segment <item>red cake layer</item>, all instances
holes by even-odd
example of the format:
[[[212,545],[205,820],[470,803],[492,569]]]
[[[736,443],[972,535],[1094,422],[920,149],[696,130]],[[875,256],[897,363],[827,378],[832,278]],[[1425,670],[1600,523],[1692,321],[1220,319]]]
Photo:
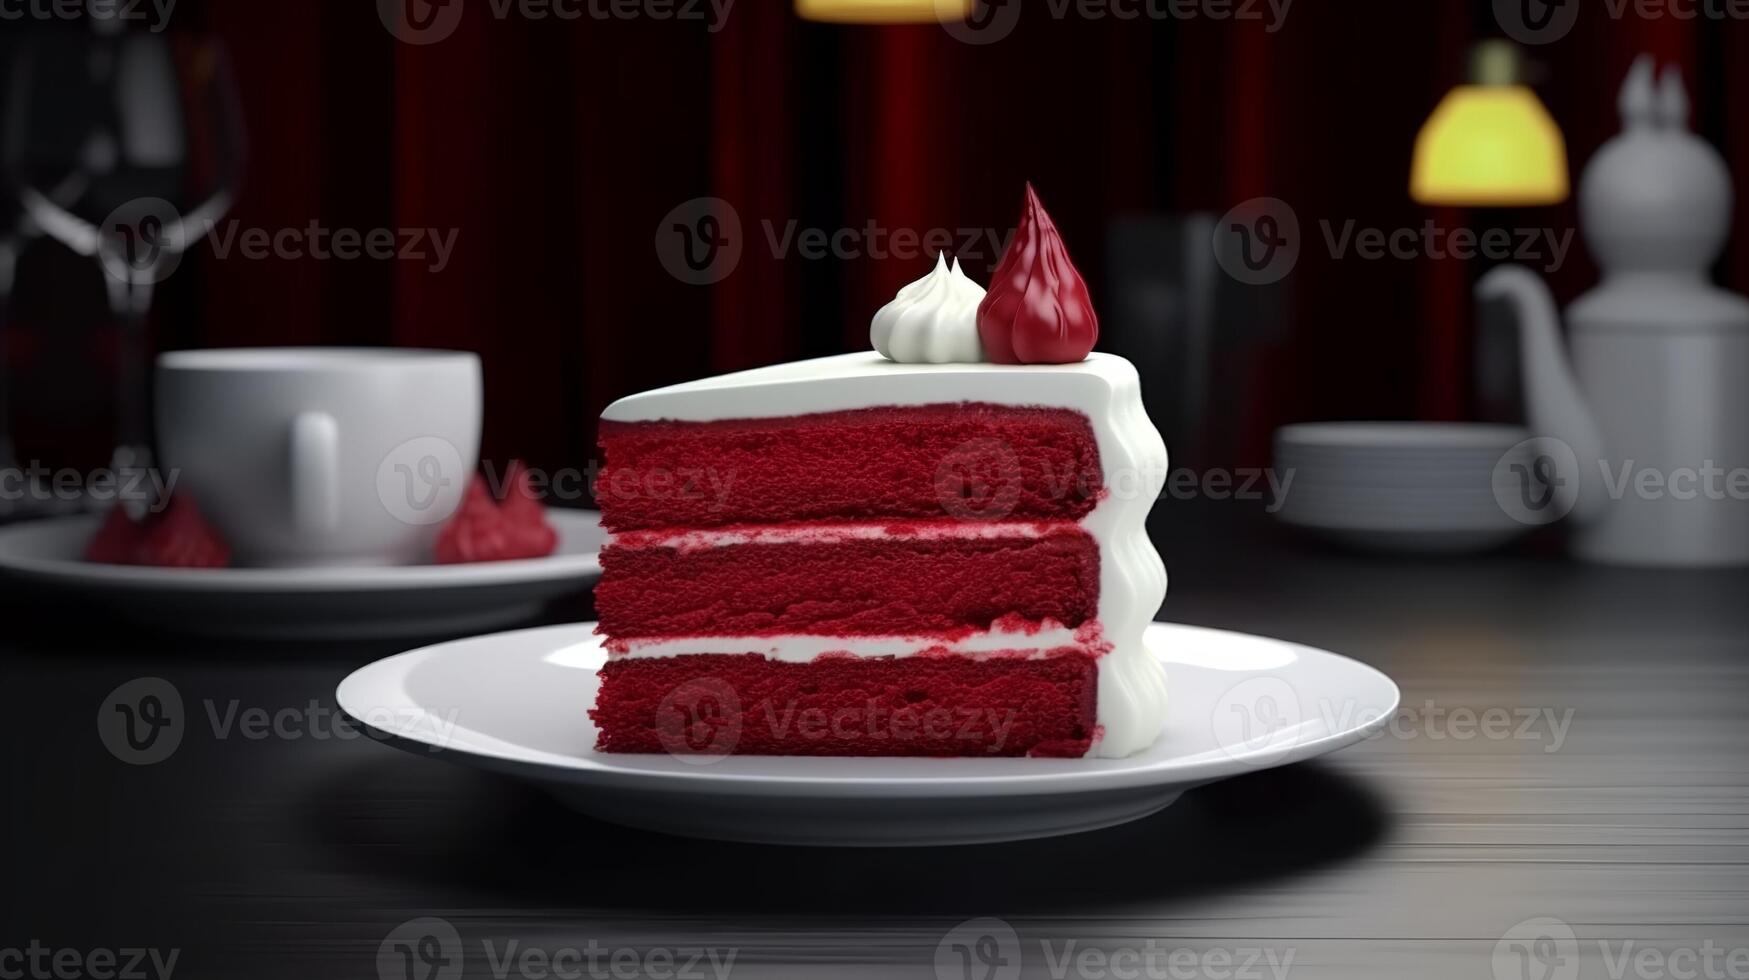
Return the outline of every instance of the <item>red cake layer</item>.
[[[905,658],[824,657],[808,663],[788,663],[749,653],[611,660],[601,671],[598,704],[590,713],[598,729],[597,749],[605,752],[827,756],[1028,756],[1081,757],[1087,753],[1096,729],[1097,667],[1092,655],[1066,647],[1038,660],[1017,654],[970,657],[932,654]]]
[[[601,422],[600,439],[607,462],[595,488],[605,527],[616,531],[670,527],[711,527],[742,523],[953,517],[959,519],[1079,519],[1094,508],[1103,483],[1096,441],[1087,417],[1073,410],[966,403],[915,407],[888,407],[783,418],[705,422]]]
[[[602,632],[615,639],[669,636],[799,633],[834,635],[901,635],[986,629],[1003,616],[1032,621],[1050,620],[1072,628],[1096,618],[1099,594],[1099,554],[1095,539],[1075,525],[1058,525],[1040,537],[952,538],[892,538],[816,543],[726,545],[694,549],[609,546],[602,553],[603,576],[594,593]]]

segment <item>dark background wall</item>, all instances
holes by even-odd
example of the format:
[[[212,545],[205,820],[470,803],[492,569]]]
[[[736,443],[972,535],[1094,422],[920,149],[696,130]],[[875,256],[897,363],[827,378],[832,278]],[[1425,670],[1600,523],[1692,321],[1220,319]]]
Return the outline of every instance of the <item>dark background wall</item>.
[[[1487,217],[1420,208],[1405,193],[1413,136],[1441,95],[1462,77],[1468,45],[1501,32],[1490,3],[1447,0],[1297,0],[1282,22],[1052,17],[1049,4],[1026,2],[1012,33],[991,44],[966,44],[938,26],[871,28],[801,23],[781,0],[738,0],[723,24],[630,19],[496,17],[488,0],[467,0],[459,27],[439,44],[400,44],[364,0],[181,0],[171,28],[186,44],[219,37],[232,52],[250,129],[249,181],[232,217],[244,227],[431,228],[455,232],[455,253],[441,273],[418,261],[254,261],[198,248],[161,290],[151,338],[156,347],[314,343],[432,345],[481,351],[488,370],[487,456],[576,466],[592,454],[594,418],[608,401],[635,390],[723,370],[865,347],[869,314],[928,265],[924,258],[810,257],[770,247],[767,229],[994,229],[1012,227],[1024,180],[1035,182],[1098,297],[1120,289],[1106,243],[1114,219],[1213,211],[1265,194],[1290,203],[1308,235],[1271,339],[1229,352],[1216,377],[1239,394],[1232,453],[1257,458],[1273,425],[1305,418],[1472,416],[1469,285],[1479,266],[1450,260],[1337,258],[1315,240],[1319,220],[1385,229],[1478,221],[1562,229],[1575,225],[1572,205]],[[1615,93],[1633,56],[1646,51],[1682,65],[1695,99],[1695,126],[1726,154],[1740,187],[1749,187],[1749,24],[1607,15],[1607,5],[1587,3],[1569,35],[1529,51],[1542,70],[1538,90],[1566,131],[1575,171],[1616,128]],[[98,272],[88,263],[41,243],[26,258],[10,350],[22,457],[100,463],[107,445],[109,333]],[[668,214],[703,195],[726,201],[743,225],[735,268],[713,285],[686,285],[665,271],[657,243]],[[1741,211],[1720,278],[1749,288],[1749,216]],[[1564,300],[1596,277],[1579,244],[1553,278]],[[982,278],[996,257],[967,264]]]

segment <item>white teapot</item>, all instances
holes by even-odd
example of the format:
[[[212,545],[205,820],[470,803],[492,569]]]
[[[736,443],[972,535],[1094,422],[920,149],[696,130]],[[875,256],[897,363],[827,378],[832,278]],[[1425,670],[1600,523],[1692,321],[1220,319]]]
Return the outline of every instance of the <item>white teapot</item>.
[[[1603,281],[1567,309],[1572,361],[1563,353],[1555,302],[1544,282],[1522,266],[1501,266],[1483,277],[1476,288],[1480,298],[1507,300],[1517,310],[1529,426],[1554,448],[1538,459],[1548,511],[1576,520],[1573,547],[1585,559],[1611,563],[1677,566],[1749,565],[1749,301],[1713,286],[1707,273],[1727,240],[1733,205],[1732,180],[1717,152],[1688,130],[1688,99],[1676,68],[1656,80],[1652,59],[1643,56],[1630,73],[1619,100],[1624,131],[1599,149],[1581,180],[1579,206],[1585,241],[1604,272]]]

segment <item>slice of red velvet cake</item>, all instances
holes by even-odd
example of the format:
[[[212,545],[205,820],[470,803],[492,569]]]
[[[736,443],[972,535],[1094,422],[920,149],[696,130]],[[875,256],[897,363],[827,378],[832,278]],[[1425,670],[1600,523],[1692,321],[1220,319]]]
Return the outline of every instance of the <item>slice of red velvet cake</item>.
[[[608,407],[599,430],[607,462],[596,491],[610,539],[595,599],[609,655],[592,715],[603,752],[861,756],[1125,756],[1152,744],[1160,730],[1165,696],[1164,672],[1141,640],[1165,593],[1166,575],[1142,525],[1166,478],[1166,449],[1143,411],[1136,371],[1122,358],[1087,353],[1097,329],[1079,279],[1030,193],[1029,211],[988,295],[945,262],[875,317],[874,352],[776,366],[635,395]]]
[[[597,488],[604,522],[612,532],[595,598],[610,655],[594,713],[602,751],[725,751],[749,753],[813,755],[1124,755],[1151,743],[1159,728],[1164,679],[1140,640],[1165,591],[1164,571],[1141,526],[1165,477],[1166,451],[1142,411],[1135,371],[1122,359],[1096,354],[1077,365],[898,365],[871,353],[773,367],[633,396],[609,408],[600,427],[607,464]]]

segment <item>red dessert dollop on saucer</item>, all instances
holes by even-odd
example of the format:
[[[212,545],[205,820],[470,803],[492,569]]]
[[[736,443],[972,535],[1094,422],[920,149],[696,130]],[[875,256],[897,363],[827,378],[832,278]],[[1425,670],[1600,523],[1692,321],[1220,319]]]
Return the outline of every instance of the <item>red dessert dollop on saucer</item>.
[[[83,556],[84,561],[107,564],[132,564],[135,547],[142,536],[140,525],[133,520],[126,508],[118,503],[111,507],[98,531],[87,543]]]
[[[191,497],[184,494],[172,497],[162,512],[148,515],[144,521],[135,522],[124,507],[118,504],[111,509],[99,531],[87,545],[84,557],[87,561],[145,566],[189,568],[223,568],[231,565],[231,553],[228,545],[202,516]]]
[[[1085,359],[1098,339],[1098,319],[1083,279],[1072,262],[1054,224],[1042,206],[1031,184],[1027,184],[1023,211],[1014,238],[999,263],[986,296],[978,309],[978,329],[988,359],[994,363],[1013,364],[1075,363]]]
[[[440,565],[536,558],[548,556],[557,548],[557,534],[546,521],[544,508],[532,486],[527,468],[519,462],[512,464],[506,479],[508,493],[502,504],[493,496],[483,477],[476,476],[456,514],[441,532],[435,546],[435,558]]]

